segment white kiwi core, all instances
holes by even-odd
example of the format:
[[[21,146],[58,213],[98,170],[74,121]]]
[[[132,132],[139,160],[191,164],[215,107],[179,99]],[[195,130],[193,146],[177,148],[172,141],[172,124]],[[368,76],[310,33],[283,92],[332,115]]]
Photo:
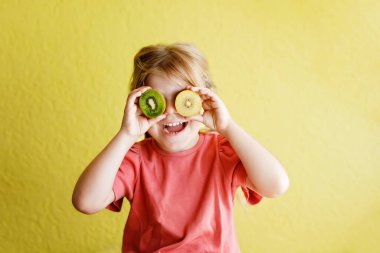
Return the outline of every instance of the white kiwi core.
[[[156,106],[156,103],[153,98],[149,98],[148,101],[148,103],[152,110],[155,110]]]

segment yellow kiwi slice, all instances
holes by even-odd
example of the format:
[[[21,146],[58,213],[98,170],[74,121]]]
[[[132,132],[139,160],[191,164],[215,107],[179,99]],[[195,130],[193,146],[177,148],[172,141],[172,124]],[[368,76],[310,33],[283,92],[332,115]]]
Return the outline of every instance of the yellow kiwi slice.
[[[176,97],[175,102],[175,107],[178,113],[182,115],[183,116],[187,117],[196,115],[200,113],[202,106],[202,100],[199,95],[199,94],[190,90],[184,90],[179,93]]]
[[[139,102],[139,106],[141,110],[144,114],[145,115],[150,118],[154,118],[164,113],[166,107],[166,103],[165,99],[161,93],[156,90],[152,89],[150,89],[146,91],[140,96]]]

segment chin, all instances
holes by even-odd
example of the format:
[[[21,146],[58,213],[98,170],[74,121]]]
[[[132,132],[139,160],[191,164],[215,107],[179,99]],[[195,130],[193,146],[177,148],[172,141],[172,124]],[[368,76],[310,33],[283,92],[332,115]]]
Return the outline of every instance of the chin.
[[[191,121],[182,123],[184,127],[179,130],[181,131],[172,132],[167,130],[167,124],[157,124],[151,128],[148,132],[160,145],[162,147],[170,148],[169,146],[175,147],[177,146],[179,147],[183,145],[186,146],[190,141],[191,143],[193,138],[197,138],[202,125],[200,122]]]

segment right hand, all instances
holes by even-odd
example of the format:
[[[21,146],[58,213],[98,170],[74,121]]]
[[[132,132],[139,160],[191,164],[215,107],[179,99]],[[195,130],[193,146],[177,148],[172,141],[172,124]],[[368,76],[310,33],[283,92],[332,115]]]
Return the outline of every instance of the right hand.
[[[128,135],[136,138],[140,137],[148,131],[150,127],[166,117],[166,114],[163,114],[155,118],[148,118],[144,115],[139,107],[138,102],[138,98],[147,90],[152,88],[148,86],[142,86],[132,91],[128,96],[125,108],[124,110],[124,114],[120,131]]]

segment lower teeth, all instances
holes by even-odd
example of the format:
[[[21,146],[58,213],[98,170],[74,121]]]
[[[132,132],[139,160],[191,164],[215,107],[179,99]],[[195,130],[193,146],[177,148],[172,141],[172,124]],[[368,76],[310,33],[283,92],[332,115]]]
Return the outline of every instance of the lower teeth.
[[[182,131],[186,128],[187,124],[188,123],[183,123],[182,126],[183,124],[183,128],[181,130],[177,131],[169,131],[168,127],[164,127],[164,131],[167,133],[172,134],[176,134]]]

